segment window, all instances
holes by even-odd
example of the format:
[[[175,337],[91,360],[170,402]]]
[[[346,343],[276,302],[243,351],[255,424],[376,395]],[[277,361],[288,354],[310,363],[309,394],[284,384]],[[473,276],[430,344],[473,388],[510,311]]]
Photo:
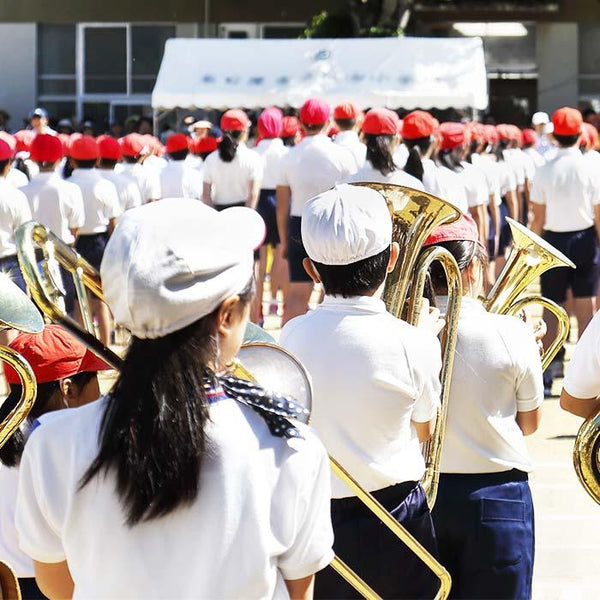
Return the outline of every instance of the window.
[[[175,26],[131,26],[131,57],[132,63],[131,67],[132,77],[131,89],[133,93],[151,93],[160,67],[166,41],[176,35]]]
[[[112,27],[101,27],[85,26],[84,31],[84,94],[106,93],[127,94],[127,30],[126,26]]]
[[[589,100],[596,98],[600,95],[600,25],[596,23],[582,24],[579,24],[579,92],[581,99]]]
[[[38,72],[38,92],[39,96],[48,95],[74,95],[76,91],[76,25],[45,25],[38,27],[38,45],[37,50]]]

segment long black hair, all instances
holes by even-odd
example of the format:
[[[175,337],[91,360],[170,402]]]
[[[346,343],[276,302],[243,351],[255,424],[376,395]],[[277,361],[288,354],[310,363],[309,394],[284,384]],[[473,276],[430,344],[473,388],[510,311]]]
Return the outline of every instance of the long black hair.
[[[222,138],[218,145],[219,156],[223,162],[232,162],[235,157],[239,143],[239,140],[243,132],[241,131],[223,131]]]
[[[455,172],[461,172],[463,168],[460,161],[459,154],[462,150],[462,148],[455,148],[453,149],[448,149],[440,150],[438,154],[438,159],[441,165]]]
[[[391,144],[394,137],[393,135],[382,135],[364,134],[364,140],[367,148],[366,153],[366,158],[376,170],[380,171],[382,175],[387,175],[398,169],[395,165],[391,148]]]
[[[431,136],[403,140],[405,145],[409,150],[409,154],[404,169],[405,172],[422,181],[424,176],[424,169],[422,161],[422,156],[428,152],[432,144],[432,140]]]
[[[108,398],[100,429],[98,454],[82,478],[80,487],[87,485],[95,476],[112,471],[116,477],[116,490],[124,508],[127,522],[130,526],[169,514],[180,506],[193,502],[199,490],[200,473],[206,445],[205,425],[208,419],[208,404],[204,384],[207,379],[214,383],[216,376],[212,368],[217,362],[217,310],[186,327],[158,339],[141,339],[133,336],[119,376]],[[243,304],[250,303],[254,290],[252,279],[239,296]]]

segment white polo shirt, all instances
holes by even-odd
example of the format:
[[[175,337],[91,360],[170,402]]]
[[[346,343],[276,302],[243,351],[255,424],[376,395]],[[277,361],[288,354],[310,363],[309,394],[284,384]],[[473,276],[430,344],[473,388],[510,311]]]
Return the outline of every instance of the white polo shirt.
[[[119,198],[121,212],[134,208],[142,204],[141,194],[137,183],[131,178],[121,173],[116,172],[114,169],[98,169],[98,173],[105,179],[109,181],[115,185]]]
[[[518,318],[488,313],[480,302],[470,297],[463,297],[460,311],[457,344],[454,358],[445,435],[443,444],[440,471],[446,473],[485,473],[505,471],[513,468],[527,472],[534,469],[521,431],[516,422],[516,413],[531,411],[541,406],[544,398],[540,355],[531,328]],[[439,305],[444,308],[444,298],[440,298]]]
[[[352,154],[346,149],[333,143],[326,135],[321,134],[305,137],[299,144],[291,148],[282,160],[277,185],[291,188],[290,216],[301,217],[304,206],[307,200],[345,180],[357,170]]]
[[[356,163],[356,168],[359,169],[365,164],[367,148],[365,144],[360,141],[358,133],[352,130],[347,131],[340,131],[334,138],[334,143],[348,149],[352,154]]]
[[[543,228],[549,231],[562,232],[580,231],[594,226],[594,205],[600,204],[600,179],[588,162],[576,147],[559,149],[555,158],[538,169],[534,178],[531,196],[532,203],[546,205],[546,220]]]
[[[9,171],[6,178],[7,182],[17,188],[21,188],[27,185],[29,181],[26,174],[18,169],[12,167]]]
[[[21,463],[16,518],[20,547],[36,561],[51,563],[67,560],[75,584],[74,599],[139,598],[169,599],[216,598],[289,598],[283,579],[301,579],[323,568],[333,559],[329,498],[329,462],[323,446],[308,428],[300,426],[304,439],[288,440],[271,435],[264,420],[251,409],[227,398],[210,405],[210,418],[206,423],[207,443],[196,499],[166,516],[128,527],[117,495],[114,473],[98,476],[80,491],[81,478],[98,452],[98,433],[105,403],[102,399],[79,409],[68,409],[45,415],[28,440]]]
[[[283,140],[279,138],[263,139],[254,147],[254,151],[262,158],[263,174],[261,188],[264,189],[274,190],[276,188],[279,175],[280,162],[287,153],[289,149],[283,144]]]
[[[418,179],[399,168],[386,175],[382,174],[379,170],[375,169],[367,159],[359,171],[348,178],[347,182],[369,182],[386,183],[400,185],[423,191],[425,191],[423,183]]]
[[[542,155],[538,151],[535,147],[531,146],[531,147],[523,149],[523,153],[530,157],[534,164],[536,169],[546,163],[546,161]]]
[[[500,194],[503,199],[509,192],[514,192],[517,188],[517,181],[515,173],[511,166],[504,160],[501,160],[496,163],[499,176]]]
[[[481,169],[466,162],[462,162],[463,171],[459,173],[464,186],[467,197],[468,208],[472,208],[489,203],[489,186],[484,173]]]
[[[26,197],[24,193],[7,182],[5,178],[0,177],[0,258],[16,255],[15,233],[19,226],[32,219],[31,211]]]
[[[464,213],[468,213],[469,205],[464,181],[458,173],[453,171],[442,165],[438,165],[437,167],[440,180],[446,191],[447,196],[443,198],[456,207]]]
[[[152,200],[158,200],[161,196],[161,192],[160,181],[156,172],[149,169],[145,169],[140,163],[128,163],[124,162],[120,164],[120,168],[117,172],[126,176],[136,183],[140,191],[142,203],[146,203]]]
[[[444,200],[449,201],[448,199],[450,195],[437,166],[432,159],[422,159],[423,171],[423,186],[425,191]]]
[[[505,160],[510,166],[512,168],[516,178],[518,186],[523,186],[527,177],[525,167],[517,154],[516,149],[510,149],[503,150],[503,156]]]
[[[211,153],[204,162],[203,181],[212,185],[211,192],[211,198],[214,205],[224,206],[244,202],[248,199],[251,181],[262,181],[262,159],[255,151],[249,149],[244,143],[239,143],[235,156],[231,162],[224,162],[220,157],[218,151]]]
[[[202,200],[203,186],[203,175],[199,172],[186,164],[185,160],[170,160],[162,170],[159,175],[161,187],[161,198],[177,198],[182,197]]]
[[[281,333],[280,344],[298,357],[309,371],[313,385],[313,409],[311,423],[330,454],[340,462],[367,491],[379,490],[403,481],[419,480],[424,472],[424,462],[416,432],[410,421],[426,422],[434,418],[439,401],[440,384],[438,378],[441,367],[440,344],[432,334],[415,328],[388,313],[382,299],[364,296],[347,298],[328,296],[315,309],[286,323]],[[338,498],[356,495],[336,477],[332,477],[332,498]]]
[[[579,339],[565,373],[563,386],[567,393],[576,398],[583,399],[594,399],[600,396],[600,311],[596,313]]]
[[[33,219],[44,225],[67,244],[72,244],[75,240],[70,230],[82,228],[85,220],[83,200],[80,188],[71,182],[63,180],[57,172],[43,172],[33,178],[29,184],[22,189],[28,199]]]
[[[409,155],[409,151],[406,145],[401,142],[396,148],[393,158],[395,163],[399,168],[403,168],[406,164]]]
[[[500,176],[498,166],[490,154],[473,154],[471,158],[472,165],[476,167],[482,171],[485,177],[488,191],[488,203],[489,201],[489,197],[493,197],[496,205],[501,204],[500,183]]]
[[[85,219],[79,231],[79,235],[89,235],[106,232],[110,219],[118,217],[121,213],[121,209],[117,189],[112,183],[105,179],[94,169],[80,169],[75,169],[69,180],[73,184],[77,185],[81,191],[83,199]]]

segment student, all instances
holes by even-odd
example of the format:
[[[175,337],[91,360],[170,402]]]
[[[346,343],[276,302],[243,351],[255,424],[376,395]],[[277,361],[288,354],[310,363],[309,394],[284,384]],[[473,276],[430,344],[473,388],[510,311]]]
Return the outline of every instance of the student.
[[[34,559],[38,585],[49,597],[146,598],[310,598],[314,573],[332,561],[328,458],[320,442],[308,428],[287,420],[304,410],[293,401],[227,375],[227,366],[240,348],[252,296],[253,250],[264,237],[264,223],[254,211],[238,208],[218,212],[192,199],[171,199],[125,212],[108,244],[101,271],[105,294],[117,321],[133,334],[119,377],[108,396],[85,407],[43,417],[27,443],[21,464],[16,520],[20,547]],[[283,408],[272,408],[276,398]]]
[[[208,156],[210,154],[218,149],[219,139],[212,135],[207,135],[196,139],[192,139],[189,146],[190,152],[186,160],[187,165],[202,173],[204,166],[204,162]]]
[[[367,151],[367,147],[359,139],[357,131],[360,128],[357,122],[360,112],[353,102],[345,102],[336,106],[333,112],[333,116],[335,124],[339,130],[334,139],[334,143],[348,149],[352,154],[356,162],[356,168],[361,169],[365,163]]]
[[[345,180],[357,170],[355,161],[348,150],[333,143],[326,134],[329,127],[331,111],[330,107],[323,99],[311,98],[304,103],[300,111],[300,116],[306,135],[298,145],[288,153],[281,163],[277,188],[277,218],[279,234],[281,239],[283,256],[287,258],[290,283],[289,291],[286,300],[282,322],[286,322],[293,317],[306,312],[313,287],[313,282],[302,266],[303,259],[307,256],[301,240],[301,217],[303,208],[308,199],[331,188],[335,184]]]
[[[167,140],[166,148],[169,159],[166,165],[160,172],[159,178],[161,185],[161,198],[185,197],[202,200],[203,184],[203,180],[202,175],[188,165],[186,159],[189,153],[189,138],[183,134],[173,134]]]
[[[245,143],[247,139],[251,122],[244,111],[236,109],[225,111],[219,124],[223,134],[218,146],[218,151],[208,156],[204,164],[203,175],[203,199],[205,203],[219,210],[234,206],[246,206],[253,209],[257,207],[262,177],[262,161],[256,152],[247,148]]]
[[[38,334],[21,333],[8,345],[25,359],[32,368],[37,382],[37,394],[35,402],[24,423],[7,441],[0,451],[0,487],[2,491],[0,498],[0,555],[16,572],[24,599],[45,598],[36,586],[33,561],[19,548],[14,520],[20,460],[30,432],[42,415],[65,408],[74,408],[96,400],[100,395],[97,372],[111,368],[60,326],[51,324]],[[4,419],[15,406],[21,395],[21,380],[11,367],[5,366],[6,379],[10,386],[10,394],[0,408],[0,420]],[[48,134],[39,134],[38,138]]]
[[[314,393],[312,424],[328,451],[366,490],[371,492],[431,553],[436,554],[435,536],[423,488],[418,482],[426,469],[418,442],[427,440],[433,430],[439,398],[440,346],[434,334],[414,327],[388,313],[380,297],[386,275],[393,270],[401,250],[392,239],[392,223],[385,199],[373,189],[342,184],[309,200],[303,210],[302,237],[308,256],[303,262],[314,282],[323,283],[326,298],[316,309],[287,323],[281,333],[280,344],[299,357],[311,375]],[[334,550],[383,598],[425,598],[434,596],[438,581],[416,556],[389,531],[338,478],[333,476],[331,510],[335,537]],[[315,593],[318,598],[353,598],[357,593],[331,568],[317,575]],[[426,320],[439,332],[438,312]]]
[[[156,173],[148,169],[143,169],[143,162],[147,155],[145,142],[140,134],[132,133],[119,139],[123,160],[117,172],[124,173],[128,178],[136,183],[140,191],[142,203],[146,203],[158,200],[161,196],[160,182]]]
[[[294,116],[283,116],[281,137],[285,147],[293,147],[300,141],[301,137],[300,125],[298,119]]]
[[[424,247],[439,246],[446,248],[455,258],[462,275],[463,294],[459,318],[457,345],[454,357],[445,434],[442,448],[438,494],[433,513],[441,562],[452,576],[452,598],[505,598],[528,600],[531,596],[534,551],[533,508],[527,474],[534,469],[523,438],[537,430],[543,399],[542,371],[538,345],[530,327],[518,318],[488,313],[478,298],[482,293],[487,261],[486,248],[480,243],[476,224],[467,215],[454,224],[437,228],[425,242]],[[444,311],[446,288],[445,274],[438,262],[430,270],[434,289]]]

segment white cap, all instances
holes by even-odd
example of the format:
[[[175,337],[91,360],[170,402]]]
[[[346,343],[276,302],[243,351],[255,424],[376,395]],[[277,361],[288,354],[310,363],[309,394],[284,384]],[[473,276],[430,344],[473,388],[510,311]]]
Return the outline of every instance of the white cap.
[[[120,219],[107,245],[101,266],[101,272],[104,294],[116,320],[139,338],[158,338],[183,328],[215,310],[225,299],[242,291],[251,279],[253,272],[253,250],[261,244],[265,234],[265,224],[256,211],[242,207],[232,207],[219,213],[198,200],[179,198],[167,198],[125,212]]]
[[[325,265],[347,265],[379,254],[389,246],[392,240],[392,225],[391,216],[384,198],[380,193],[367,187],[342,184],[309,200],[304,207],[301,226],[302,240],[307,253],[311,260]]]
[[[534,126],[542,124],[546,124],[550,122],[550,119],[548,114],[544,112],[536,112],[532,117],[532,123]]]
[[[188,130],[190,133],[196,130],[197,129],[212,129],[213,125],[210,121],[206,120],[199,120],[188,126]]]

